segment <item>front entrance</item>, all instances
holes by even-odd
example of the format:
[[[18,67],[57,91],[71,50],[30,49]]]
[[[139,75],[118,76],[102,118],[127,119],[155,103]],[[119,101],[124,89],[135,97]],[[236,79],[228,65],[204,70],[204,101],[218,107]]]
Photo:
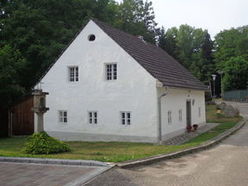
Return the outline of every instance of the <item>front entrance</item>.
[[[188,100],[186,102],[186,116],[187,126],[191,125],[192,120],[191,115],[191,102],[192,101]]]

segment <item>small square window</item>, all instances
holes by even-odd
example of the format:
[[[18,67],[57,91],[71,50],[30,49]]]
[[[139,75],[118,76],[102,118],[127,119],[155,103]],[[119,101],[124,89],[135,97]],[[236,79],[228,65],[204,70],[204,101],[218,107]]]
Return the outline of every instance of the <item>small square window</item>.
[[[69,67],[69,81],[71,82],[75,82],[79,81],[79,70],[77,66],[73,67]]]
[[[67,123],[68,121],[68,116],[67,111],[59,111],[59,122],[62,123]]]
[[[89,111],[91,112],[88,112],[88,118],[89,124],[97,124],[98,122],[97,115],[98,117],[97,112],[93,111]]]
[[[121,124],[124,125],[131,125],[131,112],[121,112]]]
[[[106,72],[106,80],[116,80],[117,78],[117,64],[106,64],[106,70],[105,68]]]
[[[182,121],[182,109],[180,109],[179,112],[179,121]]]

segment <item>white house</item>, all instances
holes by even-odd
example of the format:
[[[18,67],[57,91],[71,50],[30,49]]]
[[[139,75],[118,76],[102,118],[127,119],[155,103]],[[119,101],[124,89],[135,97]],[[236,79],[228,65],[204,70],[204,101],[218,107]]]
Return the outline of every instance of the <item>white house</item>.
[[[184,132],[187,125],[192,124],[204,124],[206,120],[205,115],[205,102],[204,94],[206,87],[181,65],[164,51],[158,47],[146,42],[139,37],[133,36],[123,32],[97,20],[90,20],[89,22],[69,46],[41,79],[43,91],[48,92],[47,101],[47,106],[51,109],[45,114],[44,123],[44,128],[50,135],[65,140],[100,141],[117,141],[148,142],[155,143],[167,139]]]

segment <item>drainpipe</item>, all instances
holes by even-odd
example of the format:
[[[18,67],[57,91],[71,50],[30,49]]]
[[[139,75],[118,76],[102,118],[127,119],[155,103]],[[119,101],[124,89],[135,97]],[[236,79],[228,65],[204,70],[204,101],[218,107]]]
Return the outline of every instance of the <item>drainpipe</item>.
[[[163,93],[165,94],[160,95],[158,99],[158,112],[159,116],[158,120],[159,119],[158,134],[158,140],[159,144],[162,144],[162,115],[161,111],[162,107],[161,109],[161,104],[162,98],[166,96],[167,94],[168,93]]]

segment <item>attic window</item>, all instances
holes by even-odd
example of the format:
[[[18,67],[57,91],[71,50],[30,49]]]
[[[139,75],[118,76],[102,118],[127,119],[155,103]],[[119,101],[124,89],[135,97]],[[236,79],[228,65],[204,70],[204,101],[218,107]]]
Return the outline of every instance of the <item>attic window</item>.
[[[90,41],[94,41],[96,38],[94,34],[92,34],[88,36],[88,40]]]

